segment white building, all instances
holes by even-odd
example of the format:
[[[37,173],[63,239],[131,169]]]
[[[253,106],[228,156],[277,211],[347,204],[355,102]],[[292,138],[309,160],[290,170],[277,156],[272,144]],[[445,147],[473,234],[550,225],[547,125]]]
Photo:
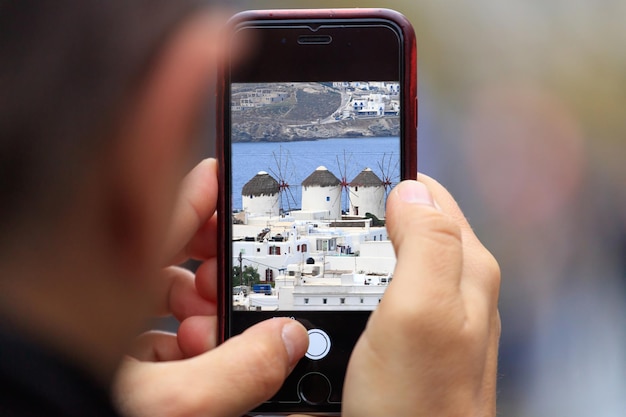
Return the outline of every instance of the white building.
[[[385,218],[385,194],[384,185],[382,181],[370,168],[366,168],[351,181],[348,188],[350,197],[349,214],[353,216],[359,216],[363,217],[366,213],[370,213],[380,219]]]
[[[233,225],[233,265],[239,265],[239,257],[243,267],[250,266],[257,269],[262,281],[273,281],[275,277],[284,272],[289,264],[306,262],[310,255],[310,244],[308,239],[299,236],[294,225],[288,232],[272,234],[269,228],[263,229],[255,229],[258,233],[252,236],[241,236],[241,231],[250,230],[248,226]],[[245,283],[238,282],[235,276],[234,283],[238,285],[245,285]]]
[[[396,261],[393,246],[389,240],[377,241],[370,241],[362,242],[359,247],[359,256],[347,256],[337,255],[324,257],[324,262],[327,270],[346,271],[355,271],[377,276],[384,276],[389,274],[395,269]]]
[[[384,87],[389,94],[392,95],[396,96],[399,95],[400,89],[400,84],[398,83],[385,83]]]
[[[355,311],[362,310],[369,311],[374,310],[381,301],[388,284],[389,277],[382,278],[376,285],[363,283],[368,281],[363,274],[342,274],[340,278],[327,278],[309,279],[310,282],[304,285],[288,285],[280,286],[279,290],[277,310],[294,310],[303,311],[310,310],[319,311],[346,310]],[[384,278],[385,283],[381,283]]]
[[[275,308],[279,310],[373,310],[381,301],[385,291],[392,280],[396,261],[392,245],[390,241],[368,242],[361,247],[361,256],[335,256],[325,257],[323,262],[312,264],[289,265],[286,273],[276,278],[277,305]]]
[[[355,114],[362,117],[381,116],[385,114],[387,108],[388,96],[384,94],[376,93],[369,93],[371,94],[352,97],[351,108]]]
[[[263,310],[371,310],[378,305],[387,286],[391,281],[396,262],[393,248],[384,227],[370,227],[370,219],[362,219],[360,227],[357,220],[333,221],[325,222],[273,221],[264,228],[247,225],[233,225],[233,264],[258,268],[262,280],[274,282],[275,287],[271,295],[251,294],[244,296],[233,293],[233,299],[242,309]],[[247,285],[233,276],[233,284],[237,286]],[[346,224],[346,227],[334,227],[329,224]]]
[[[270,175],[266,171],[261,171],[243,186],[242,191],[242,210],[253,216],[266,216],[270,217],[279,215],[280,204],[279,203],[279,183]]]
[[[326,213],[326,219],[341,219],[341,181],[325,167],[320,166],[302,182],[302,211],[324,211]]]

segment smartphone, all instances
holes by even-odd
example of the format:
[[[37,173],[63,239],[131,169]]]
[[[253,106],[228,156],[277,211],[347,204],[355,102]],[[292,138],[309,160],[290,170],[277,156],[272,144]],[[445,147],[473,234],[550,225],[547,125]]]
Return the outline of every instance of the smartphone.
[[[247,45],[245,56],[231,57],[222,69],[218,99],[218,155],[220,162],[219,234],[221,253],[218,262],[221,298],[219,307],[220,341],[226,340],[258,322],[275,317],[288,317],[301,322],[309,331],[309,349],[274,398],[259,406],[255,413],[340,413],[344,376],[352,349],[388,286],[392,285],[395,256],[384,225],[386,197],[397,181],[417,176],[417,81],[415,36],[409,21],[398,12],[385,9],[338,9],[334,10],[295,10],[249,11],[235,15],[230,22],[232,45]]]

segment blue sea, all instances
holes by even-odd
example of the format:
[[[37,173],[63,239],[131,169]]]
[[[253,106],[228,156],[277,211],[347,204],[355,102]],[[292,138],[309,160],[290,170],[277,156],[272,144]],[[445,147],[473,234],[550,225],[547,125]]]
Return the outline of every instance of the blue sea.
[[[281,193],[281,208],[286,211],[301,207],[301,182],[320,166],[324,166],[342,182],[349,182],[365,168],[370,168],[381,180],[391,182],[394,186],[399,180],[400,164],[399,160],[400,146],[398,137],[381,137],[377,138],[347,138],[321,139],[313,141],[237,143],[232,144],[233,171],[232,206],[234,211],[242,209],[241,188],[260,171],[267,172],[280,182],[288,184]],[[347,200],[342,209],[347,210]]]

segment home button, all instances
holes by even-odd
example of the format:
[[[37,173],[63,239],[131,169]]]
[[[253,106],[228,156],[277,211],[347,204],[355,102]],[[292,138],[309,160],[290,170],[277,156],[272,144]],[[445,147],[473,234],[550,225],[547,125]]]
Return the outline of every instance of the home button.
[[[305,355],[308,359],[315,360],[319,360],[324,358],[329,352],[331,347],[331,343],[329,335],[321,329],[308,329],[309,341],[309,346],[307,351]]]
[[[321,373],[314,372],[304,375],[300,380],[298,384],[298,391],[302,400],[311,405],[318,405],[327,402],[331,391],[330,381]]]

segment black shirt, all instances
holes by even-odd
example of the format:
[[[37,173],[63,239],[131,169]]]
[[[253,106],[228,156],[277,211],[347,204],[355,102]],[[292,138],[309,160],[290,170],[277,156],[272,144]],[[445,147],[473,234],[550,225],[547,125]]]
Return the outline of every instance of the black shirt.
[[[49,351],[33,344],[16,334],[0,327],[0,417],[77,417],[81,416],[98,417],[120,417],[111,404],[109,393],[99,385],[83,371]]]

